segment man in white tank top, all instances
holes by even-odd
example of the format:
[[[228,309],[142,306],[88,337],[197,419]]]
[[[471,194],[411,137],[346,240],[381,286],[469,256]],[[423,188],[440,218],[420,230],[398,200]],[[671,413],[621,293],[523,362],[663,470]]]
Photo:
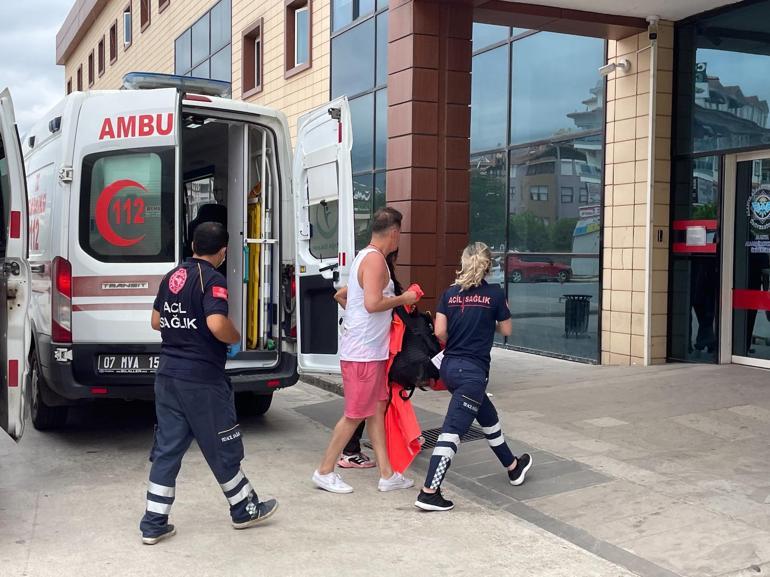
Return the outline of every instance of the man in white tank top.
[[[377,211],[372,218],[372,236],[370,244],[358,254],[352,265],[348,288],[345,319],[340,344],[340,353],[345,405],[344,414],[336,426],[322,462],[311,478],[317,487],[335,493],[349,493],[354,490],[333,470],[339,455],[360,423],[365,419],[381,475],[378,488],[382,491],[411,488],[414,482],[392,471],[387,453],[384,419],[388,396],[386,367],[389,354],[390,327],[393,307],[414,304],[418,298],[414,291],[407,291],[400,296],[395,296],[385,256],[398,248],[402,215],[394,209],[387,207]]]

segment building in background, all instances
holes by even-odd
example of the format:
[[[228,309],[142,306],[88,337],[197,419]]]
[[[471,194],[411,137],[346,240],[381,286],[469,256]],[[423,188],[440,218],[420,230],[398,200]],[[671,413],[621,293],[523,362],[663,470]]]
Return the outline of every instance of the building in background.
[[[231,82],[232,96],[284,110],[294,131],[299,115],[341,94],[350,99],[354,133],[353,165],[358,245],[365,244],[371,212],[387,202],[405,213],[399,275],[424,286],[429,309],[453,277],[460,252],[469,239],[487,242],[497,256],[493,279],[504,284],[515,321],[514,334],[498,345],[576,360],[609,364],[642,364],[674,360],[746,363],[770,367],[770,177],[770,82],[760,71],[769,67],[770,39],[761,27],[770,15],[770,0],[693,0],[684,4],[653,0],[627,7],[611,0],[551,0],[548,7],[526,2],[440,0],[77,0],[57,37],[57,62],[65,66],[66,91],[119,88],[125,72],[141,70],[207,77]],[[621,66],[599,72],[607,63]]]

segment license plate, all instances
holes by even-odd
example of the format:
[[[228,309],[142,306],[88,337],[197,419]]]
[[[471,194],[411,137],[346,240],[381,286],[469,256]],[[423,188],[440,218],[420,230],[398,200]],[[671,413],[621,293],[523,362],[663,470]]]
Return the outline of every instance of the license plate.
[[[159,355],[153,355],[143,354],[135,355],[99,355],[98,360],[98,373],[120,373],[124,374],[147,373],[151,373],[156,371],[159,365]]]

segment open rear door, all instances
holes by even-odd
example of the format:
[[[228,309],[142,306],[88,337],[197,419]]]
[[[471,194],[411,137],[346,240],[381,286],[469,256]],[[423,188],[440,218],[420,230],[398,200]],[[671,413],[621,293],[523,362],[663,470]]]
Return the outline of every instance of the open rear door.
[[[23,163],[10,92],[6,89],[0,95],[0,332],[3,338],[0,342],[0,358],[2,378],[0,382],[0,426],[13,438],[18,440],[23,433],[25,418],[26,361],[29,344],[28,308],[30,283],[27,256],[27,197]]]
[[[300,118],[293,169],[293,190],[296,219],[296,254],[298,357],[299,373],[339,373],[338,332],[343,312],[332,298],[336,289],[347,285],[349,271],[355,253],[353,221],[353,199],[351,158],[352,136],[349,106],[344,96]]]

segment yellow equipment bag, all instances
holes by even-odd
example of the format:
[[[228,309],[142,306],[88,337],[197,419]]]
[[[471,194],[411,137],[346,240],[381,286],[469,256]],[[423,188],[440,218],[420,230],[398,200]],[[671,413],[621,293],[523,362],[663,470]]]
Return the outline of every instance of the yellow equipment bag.
[[[260,307],[259,298],[260,248],[259,244],[249,244],[248,280],[247,293],[247,349],[256,349],[259,343],[259,313]],[[257,184],[249,195],[247,216],[248,222],[247,238],[254,239],[259,238],[261,233],[261,204],[259,195],[261,186]]]

